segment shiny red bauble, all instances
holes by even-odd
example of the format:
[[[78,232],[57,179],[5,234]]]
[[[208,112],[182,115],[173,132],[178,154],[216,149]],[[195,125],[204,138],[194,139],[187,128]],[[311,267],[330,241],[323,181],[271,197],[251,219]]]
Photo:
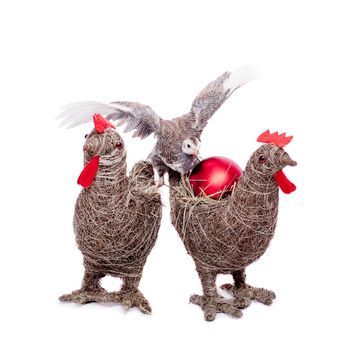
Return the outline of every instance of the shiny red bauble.
[[[191,185],[196,196],[201,196],[206,195],[213,199],[218,199],[231,192],[233,186],[238,180],[242,174],[242,169],[233,161],[227,158],[221,157],[211,157],[203,160],[195,166],[189,178]]]

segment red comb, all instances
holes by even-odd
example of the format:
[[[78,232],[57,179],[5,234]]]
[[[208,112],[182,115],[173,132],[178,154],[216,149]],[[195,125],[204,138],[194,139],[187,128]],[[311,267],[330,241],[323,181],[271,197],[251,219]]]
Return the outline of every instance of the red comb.
[[[115,129],[115,126],[110,122],[104,118],[99,114],[94,114],[93,117],[94,124],[95,126],[95,130],[100,134],[104,132],[106,128],[108,128],[110,127]]]
[[[268,143],[273,144],[281,148],[285,146],[290,143],[294,136],[290,136],[286,137],[286,133],[279,134],[276,132],[272,134],[271,134],[269,130],[267,130],[261,134],[257,139],[258,142]]]

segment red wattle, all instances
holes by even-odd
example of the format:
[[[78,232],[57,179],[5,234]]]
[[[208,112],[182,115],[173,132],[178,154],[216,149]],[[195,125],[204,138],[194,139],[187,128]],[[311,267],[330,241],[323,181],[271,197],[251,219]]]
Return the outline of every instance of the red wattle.
[[[97,173],[99,164],[99,156],[96,156],[92,158],[91,159],[87,165],[85,166],[80,175],[78,178],[77,183],[83,187],[85,188],[91,186]]]
[[[288,179],[282,170],[280,170],[275,173],[274,178],[280,188],[285,194],[289,194],[296,190],[296,186]]]

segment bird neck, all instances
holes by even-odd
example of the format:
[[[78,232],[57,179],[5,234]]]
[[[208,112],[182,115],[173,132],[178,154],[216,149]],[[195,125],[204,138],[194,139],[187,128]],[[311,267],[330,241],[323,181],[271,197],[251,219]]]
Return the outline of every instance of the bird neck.
[[[278,185],[272,176],[267,176],[259,172],[253,167],[248,165],[241,176],[231,197],[231,203],[235,206],[240,205],[249,210],[250,207],[256,209],[258,206],[261,210],[265,209],[270,210],[274,207],[278,208],[279,190]]]
[[[127,176],[126,155],[119,156],[113,155],[115,156],[101,156],[100,158],[98,170],[93,184],[90,188],[92,192],[97,193],[104,195],[117,195],[121,192],[125,192],[125,190],[128,186],[129,180]]]

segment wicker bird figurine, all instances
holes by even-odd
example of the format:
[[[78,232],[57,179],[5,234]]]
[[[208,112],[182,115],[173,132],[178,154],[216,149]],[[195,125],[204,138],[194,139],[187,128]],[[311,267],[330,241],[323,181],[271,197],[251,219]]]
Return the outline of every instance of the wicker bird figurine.
[[[286,193],[292,192],[296,188],[285,176],[282,170],[286,165],[295,166],[296,162],[292,160],[282,147],[289,143],[292,138],[275,133],[271,135],[268,131],[259,136],[258,141],[266,143],[257,149],[251,156],[243,173],[230,197],[218,201],[203,197],[195,197],[189,184],[182,181],[177,173],[170,173],[170,197],[172,222],[179,234],[188,252],[193,258],[202,284],[203,296],[193,295],[190,300],[192,303],[200,305],[204,312],[206,320],[210,321],[214,320],[217,313],[222,312],[238,318],[242,315],[240,309],[248,306],[252,300],[267,304],[271,304],[275,294],[271,291],[261,288],[254,288],[245,283],[245,268],[260,257],[266,250],[275,232],[278,211],[279,187]],[[236,297],[230,300],[222,298],[217,292],[215,282],[217,274],[231,274],[235,284],[228,284],[221,287]]]
[[[190,112],[180,117],[169,120],[162,119],[148,106],[135,102],[113,102],[108,104],[92,101],[77,102],[67,105],[58,118],[63,118],[62,125],[73,127],[82,123],[88,122],[91,114],[97,111],[105,115],[108,120],[119,120],[119,125],[126,123],[126,132],[135,130],[133,136],[143,139],[153,133],[158,141],[148,158],[158,173],[158,187],[164,183],[164,174],[169,168],[182,174],[186,174],[199,162],[198,157],[200,146],[200,138],[203,130],[211,117],[234,91],[255,77],[255,72],[249,67],[243,66],[232,73],[226,72],[206,86],[194,100]]]
[[[151,308],[148,302],[138,288],[144,265],[149,254],[155,243],[160,225],[162,206],[160,196],[154,183],[154,175],[152,166],[149,162],[141,161],[134,165],[129,177],[126,173],[126,152],[123,141],[119,134],[114,130],[114,126],[100,115],[94,115],[95,127],[86,139],[84,147],[84,159],[85,167],[78,179],[78,183],[84,187],[78,197],[75,208],[74,219],[74,229],[78,246],[83,255],[85,272],[81,288],[71,293],[61,296],[60,300],[84,304],[89,302],[120,303],[126,308],[135,306],[145,313],[151,313]],[[100,279],[107,275],[121,278],[123,282],[120,292],[109,293],[100,286]]]

